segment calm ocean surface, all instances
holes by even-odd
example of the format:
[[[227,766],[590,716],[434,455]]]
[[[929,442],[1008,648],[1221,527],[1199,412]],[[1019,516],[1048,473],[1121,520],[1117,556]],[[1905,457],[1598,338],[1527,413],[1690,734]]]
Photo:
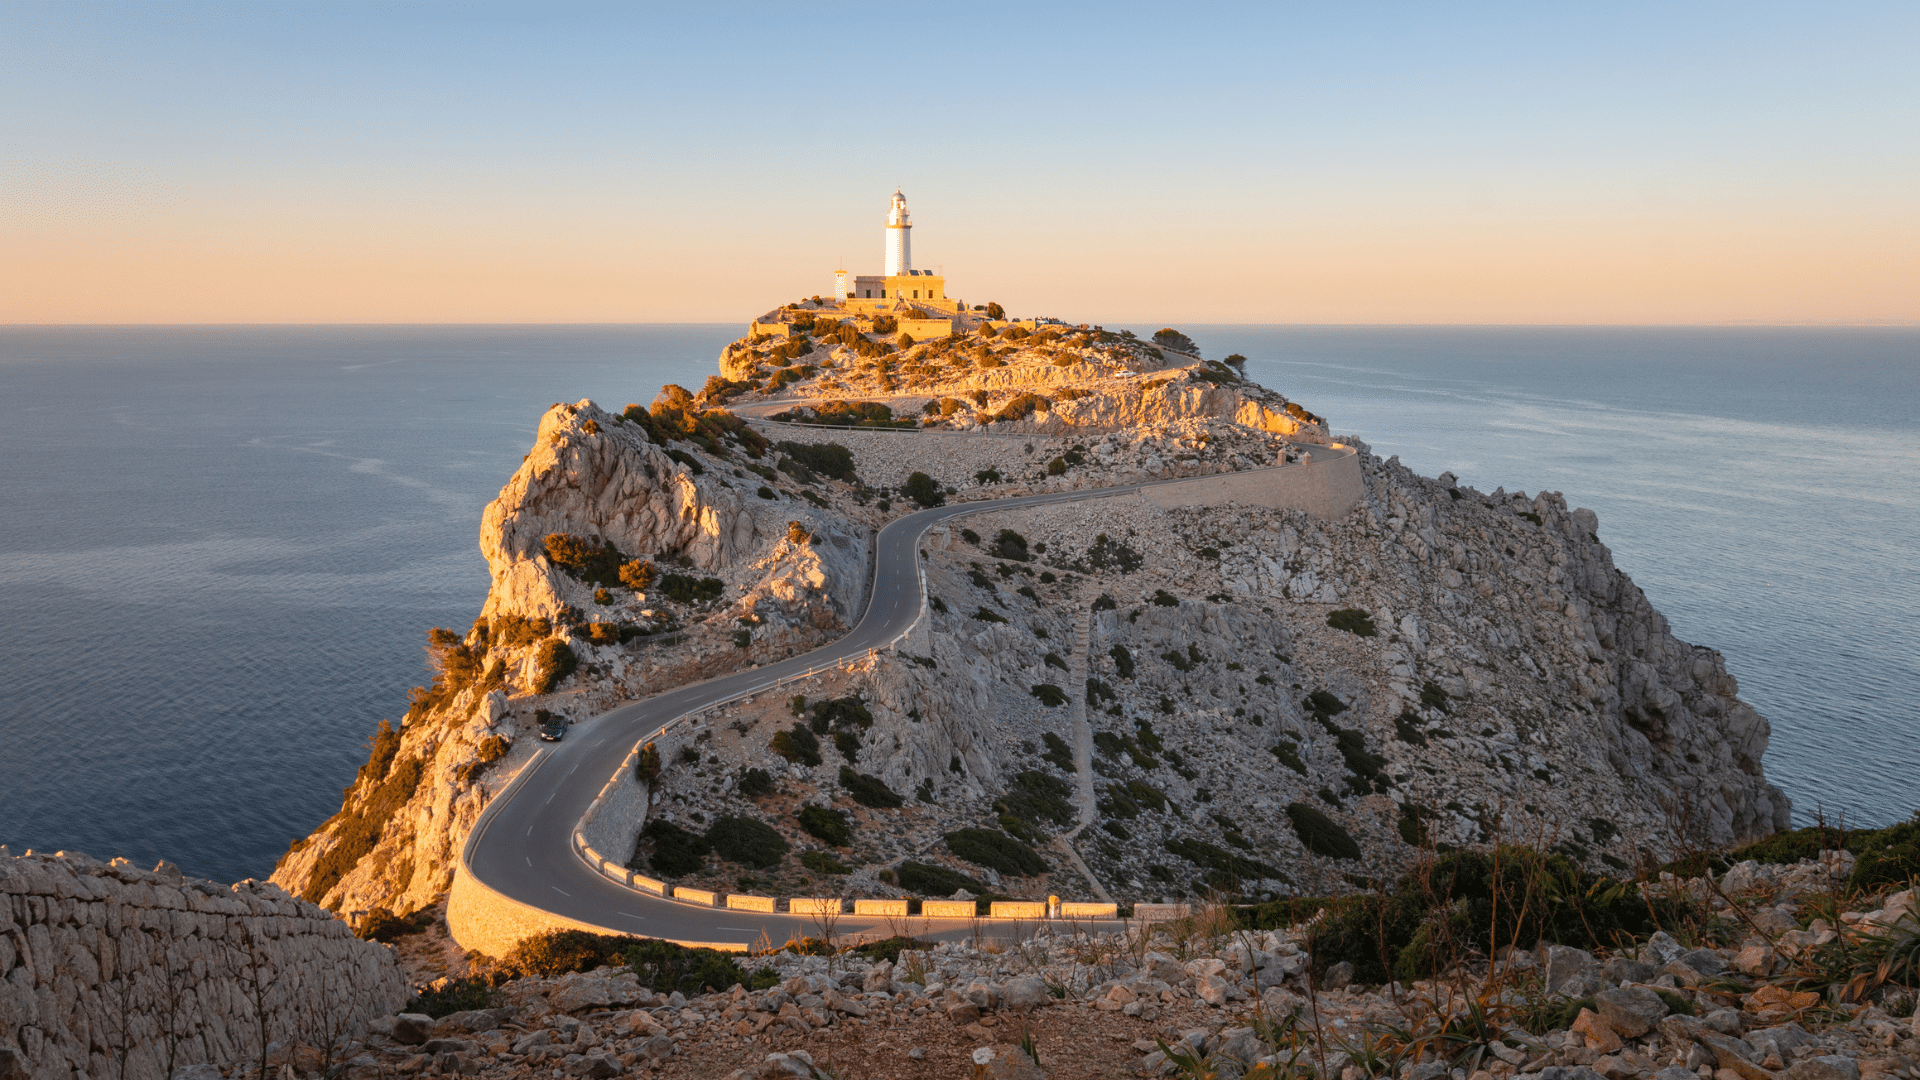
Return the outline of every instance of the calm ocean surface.
[[[334,812],[376,720],[403,713],[406,688],[421,680],[425,629],[470,624],[488,585],[476,542],[479,512],[521,460],[542,410],[555,401],[648,402],[663,381],[698,387],[737,325],[637,327],[0,328],[0,843],[177,861],[190,873],[226,880],[265,875],[288,842]],[[1920,559],[1920,331],[1909,329],[1501,329],[1188,327],[1208,355],[1247,354],[1251,373],[1424,474],[1449,470],[1481,490],[1558,490],[1600,514],[1602,538],[1684,639],[1723,650],[1744,694],[1775,726],[1766,769],[1808,815],[1817,804],[1858,824],[1897,821],[1920,805]]]

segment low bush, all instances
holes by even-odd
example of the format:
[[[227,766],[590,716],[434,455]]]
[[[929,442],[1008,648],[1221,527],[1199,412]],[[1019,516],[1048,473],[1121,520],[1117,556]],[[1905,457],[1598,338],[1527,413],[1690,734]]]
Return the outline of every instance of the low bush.
[[[772,793],[774,786],[770,775],[765,769],[749,768],[742,775],[735,789],[743,797],[756,799]]]
[[[841,875],[851,873],[851,867],[835,858],[828,852],[816,850],[803,853],[800,858],[801,866],[822,874]]]
[[[376,846],[388,822],[413,797],[424,775],[424,764],[416,757],[406,757],[388,767],[377,776],[370,770],[362,772],[348,791],[346,801],[353,809],[344,811],[332,831],[335,844],[320,856],[301,896],[311,903],[317,903]],[[372,765],[385,748],[377,736],[368,765]],[[397,732],[391,740],[395,750],[386,752],[389,763],[398,745]],[[392,731],[383,721],[383,731]]]
[[[1347,860],[1358,859],[1362,856],[1359,846],[1345,829],[1317,809],[1304,803],[1294,802],[1287,805],[1286,812],[1300,841],[1309,851],[1326,857]]]
[[[796,816],[796,821],[804,831],[822,841],[837,847],[844,847],[850,843],[851,827],[845,812],[821,806],[807,806],[802,808]]]
[[[977,880],[963,873],[943,867],[908,861],[901,864],[896,870],[899,886],[905,890],[935,897],[947,897],[963,889],[977,896],[987,893],[987,887]]]
[[[1271,753],[1286,767],[1303,776],[1308,775],[1308,770],[1298,752],[1298,743],[1291,740],[1283,740],[1270,748]]]
[[[1118,675],[1122,678],[1131,678],[1135,670],[1135,662],[1130,652],[1124,645],[1116,644],[1108,651],[1115,665]]]
[[[406,916],[397,916],[384,907],[375,907],[363,919],[354,934],[361,939],[390,944],[402,937],[409,936],[423,932],[431,926],[435,917],[431,909],[425,909]]]
[[[1681,901],[1643,898],[1633,884],[1582,871],[1571,859],[1515,846],[1503,846],[1492,852],[1453,852],[1403,875],[1388,892],[1352,898],[1314,928],[1308,943],[1317,970],[1343,960],[1353,964],[1357,981],[1379,983],[1395,977],[1410,982],[1447,968],[1470,954],[1487,955],[1497,946],[1553,942],[1590,950],[1619,948],[1662,927],[1683,924],[1691,914]]]
[[[1371,617],[1367,612],[1357,609],[1341,609],[1330,613],[1327,618],[1327,625],[1335,629],[1349,632],[1361,637],[1376,637],[1377,631]]]
[[[1042,737],[1047,751],[1042,755],[1043,759],[1064,771],[1071,773],[1075,771],[1074,755],[1071,747],[1058,735],[1052,732],[1045,732]]]
[[[492,1008],[501,1004],[505,997],[496,986],[497,975],[455,977],[438,982],[409,1000],[402,1011],[425,1015],[437,1019],[459,1012]]]
[[[652,845],[652,854],[646,857],[646,866],[634,866],[635,869],[650,869],[666,877],[677,877],[699,872],[704,866],[704,859],[712,847],[706,838],[667,821],[654,818],[639,833],[642,843]],[[637,850],[629,865],[639,862],[640,855]]]
[[[1030,695],[1040,700],[1044,706],[1051,708],[1066,704],[1068,696],[1059,686],[1049,683],[1033,685],[1030,690]]]
[[[620,585],[619,572],[625,557],[607,541],[595,542],[587,538],[571,534],[553,533],[544,537],[544,549],[549,561],[577,580],[604,586]]]
[[[1008,623],[1007,619],[984,606],[980,606],[976,612],[971,617],[977,620],[992,623]]]
[[[1205,880],[1210,887],[1229,892],[1238,892],[1247,884],[1266,879],[1285,881],[1290,880],[1284,872],[1273,866],[1235,854],[1208,842],[1187,838],[1167,839],[1163,845],[1166,850],[1206,870]]]
[[[666,598],[680,604],[689,604],[717,599],[724,592],[724,583],[718,578],[709,577],[697,579],[690,575],[675,573],[667,573],[660,578],[660,590]]]
[[[690,948],[669,941],[642,938],[632,939],[620,957],[637,976],[640,986],[659,993],[679,992],[688,996],[725,990],[737,983],[756,988],[766,988],[765,972],[750,975],[741,970],[730,954],[707,948]]]
[[[909,475],[903,487],[904,493],[922,507],[933,507],[943,505],[946,499],[939,485],[927,473],[916,471]]]
[[[1023,535],[1012,529],[1000,529],[994,541],[986,550],[989,555],[999,558],[1023,562],[1029,561],[1031,557],[1027,542]]]
[[[721,858],[757,869],[767,869],[778,865],[791,847],[778,831],[758,820],[742,817],[728,816],[717,819],[707,830],[706,840]]]
[[[651,783],[661,772],[662,764],[659,752],[654,743],[649,742],[643,745],[635,760],[635,778],[642,783]]]
[[[1156,589],[1150,601],[1156,606],[1169,607],[1176,607],[1179,603],[1179,599],[1162,589]]]
[[[904,799],[892,791],[880,778],[858,773],[850,767],[842,766],[839,772],[840,784],[858,804],[872,808],[897,808],[903,805]]]
[[[624,963],[626,950],[638,939],[623,935],[604,935],[578,930],[557,930],[533,935],[522,939],[503,959],[502,966],[525,975],[552,978],[574,972],[584,972]]]
[[[848,448],[838,443],[804,443],[788,441],[780,441],[774,446],[793,461],[813,472],[838,480],[853,482],[857,480],[852,454]]]
[[[1060,826],[1070,825],[1075,817],[1072,804],[1073,788],[1068,782],[1045,772],[1028,769],[1016,775],[1004,794],[993,803],[996,812],[1013,815],[1025,820],[1046,820]]]
[[[578,657],[563,639],[555,637],[544,642],[536,655],[537,676],[533,690],[541,694],[551,693],[560,683],[577,669]]]
[[[545,618],[533,618],[516,615],[503,615],[495,618],[490,625],[490,640],[492,644],[512,648],[535,643],[547,637],[553,631],[550,622]]]
[[[1033,849],[1000,831],[981,828],[966,828],[946,834],[945,840],[948,850],[963,860],[991,868],[1003,874],[1029,876],[1046,873],[1049,866]]]
[[[817,736],[805,724],[796,723],[790,729],[776,733],[770,741],[769,748],[792,763],[810,766],[820,765],[823,761]]]
[[[637,592],[647,592],[658,579],[658,571],[650,560],[632,560],[621,565],[619,572],[620,583]]]

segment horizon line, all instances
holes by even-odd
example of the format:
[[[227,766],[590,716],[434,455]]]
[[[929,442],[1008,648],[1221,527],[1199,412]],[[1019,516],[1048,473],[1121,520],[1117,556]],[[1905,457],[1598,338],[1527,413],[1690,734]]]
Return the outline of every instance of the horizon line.
[[[1473,329],[1506,328],[1610,329],[1819,328],[1920,328],[1920,319],[1857,321],[1770,321],[1748,320],[1716,322],[1380,322],[1269,322],[1241,320],[1180,323],[1186,326],[1255,326],[1285,328],[1452,328]],[[323,322],[279,321],[131,322],[0,322],[0,329],[114,328],[364,328],[387,327],[630,327],[653,326],[732,326],[738,320],[560,321],[523,321],[501,322],[435,321]],[[1152,321],[1132,323],[1115,320],[1114,325],[1144,325]],[[1086,326],[1106,325],[1085,319]]]

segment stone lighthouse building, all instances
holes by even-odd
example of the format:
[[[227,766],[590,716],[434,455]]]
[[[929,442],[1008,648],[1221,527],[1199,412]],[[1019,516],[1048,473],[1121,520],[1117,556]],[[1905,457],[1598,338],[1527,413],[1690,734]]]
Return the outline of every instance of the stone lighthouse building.
[[[946,296],[944,278],[929,271],[915,270],[912,265],[911,220],[905,195],[898,189],[893,193],[885,229],[885,273],[879,276],[863,275],[855,277],[850,288],[844,285],[846,277],[836,274],[837,297],[851,310],[891,311],[903,304],[952,314],[958,310],[958,304]]]

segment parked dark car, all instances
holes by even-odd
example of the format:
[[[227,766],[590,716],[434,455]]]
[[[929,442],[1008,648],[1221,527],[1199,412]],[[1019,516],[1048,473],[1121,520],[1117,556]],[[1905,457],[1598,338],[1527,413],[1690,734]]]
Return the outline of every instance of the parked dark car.
[[[568,723],[564,716],[557,716],[541,709],[536,715],[539,726],[538,735],[543,741],[556,742],[561,740],[567,731]]]

